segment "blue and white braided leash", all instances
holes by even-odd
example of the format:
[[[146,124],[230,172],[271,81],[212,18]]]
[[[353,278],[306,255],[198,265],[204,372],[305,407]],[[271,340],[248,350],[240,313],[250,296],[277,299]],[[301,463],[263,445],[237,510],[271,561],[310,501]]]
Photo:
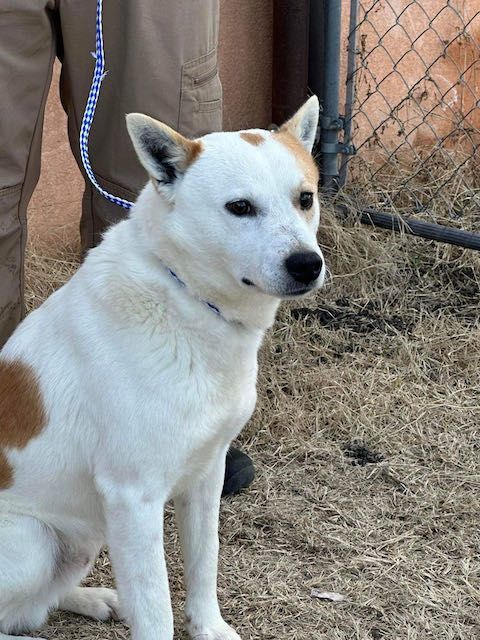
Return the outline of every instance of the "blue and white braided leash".
[[[92,54],[95,59],[95,67],[92,82],[83,117],[79,135],[80,151],[83,166],[91,182],[102,195],[108,200],[128,210],[132,207],[133,203],[125,199],[115,196],[111,194],[101,187],[97,181],[89,160],[89,136],[98,100],[102,82],[106,75],[103,39],[102,18],[102,0],[97,0],[96,21],[96,49]]]
[[[94,117],[102,82],[106,76],[102,21],[102,12],[103,4],[102,0],[97,0],[96,21],[96,49],[92,54],[95,59],[95,64],[92,82],[85,109],[80,130],[80,152],[83,166],[91,182],[102,195],[108,200],[128,210],[133,206],[133,202],[113,195],[101,187],[98,182],[92,169],[89,158],[89,136]],[[200,298],[191,291],[191,295],[207,307],[217,315],[223,318],[219,309],[213,304]],[[177,282],[183,288],[188,289],[186,283],[181,280],[174,271],[170,269],[167,265],[163,265],[166,270]]]

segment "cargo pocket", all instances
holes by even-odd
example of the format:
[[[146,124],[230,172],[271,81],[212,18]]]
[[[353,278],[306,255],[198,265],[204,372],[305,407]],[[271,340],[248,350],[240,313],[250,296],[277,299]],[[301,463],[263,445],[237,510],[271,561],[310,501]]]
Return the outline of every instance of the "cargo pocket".
[[[179,132],[186,136],[197,137],[213,131],[219,131],[222,127],[222,88],[218,73],[217,51],[216,49],[201,57],[187,62],[182,66],[182,79],[178,128]]]

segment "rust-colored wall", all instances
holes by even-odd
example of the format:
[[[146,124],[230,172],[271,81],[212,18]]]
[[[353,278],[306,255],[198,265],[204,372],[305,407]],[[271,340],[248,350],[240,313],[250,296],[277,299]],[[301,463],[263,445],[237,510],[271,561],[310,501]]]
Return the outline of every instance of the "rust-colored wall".
[[[58,236],[76,237],[79,222],[83,180],[70,149],[67,136],[67,120],[58,96],[58,89],[60,66],[56,65],[46,108],[42,152],[42,169],[40,179],[29,206],[28,213],[28,228],[30,237],[38,238],[47,241]]]
[[[480,129],[480,110],[476,104],[480,95],[480,17],[479,0],[418,0],[362,0],[359,18],[364,19],[359,27],[357,46],[359,53],[360,70],[357,74],[357,101],[362,108],[355,118],[356,142],[360,145],[376,127],[383,144],[392,148],[406,139],[411,146],[429,147],[437,140],[447,137],[445,144],[455,143],[459,138],[453,132],[463,128],[474,130]]]
[[[243,0],[236,2],[229,0],[221,0],[220,43],[220,70],[224,91],[224,129],[233,130],[243,128],[266,127],[271,123],[272,50],[272,42],[273,0]]]

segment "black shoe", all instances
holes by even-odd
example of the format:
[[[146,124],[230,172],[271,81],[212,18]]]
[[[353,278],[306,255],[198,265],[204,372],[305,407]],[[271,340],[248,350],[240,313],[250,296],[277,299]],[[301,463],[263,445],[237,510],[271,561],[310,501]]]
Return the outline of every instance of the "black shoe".
[[[239,492],[250,485],[254,478],[255,474],[253,463],[249,456],[236,448],[230,447],[227,453],[224,483],[222,497],[225,496],[235,494]]]

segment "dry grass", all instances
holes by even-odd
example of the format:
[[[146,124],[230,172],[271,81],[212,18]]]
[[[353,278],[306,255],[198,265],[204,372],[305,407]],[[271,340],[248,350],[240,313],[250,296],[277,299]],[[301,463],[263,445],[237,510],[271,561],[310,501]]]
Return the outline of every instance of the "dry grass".
[[[470,231],[480,233],[480,163],[480,142],[473,146],[471,137],[461,136],[449,141],[455,147],[425,145],[421,146],[410,146],[406,144],[395,153],[374,139],[369,149],[365,149],[349,162],[350,178],[348,189],[348,200],[358,208],[368,207],[408,215],[414,215],[430,222],[435,222]],[[476,138],[480,141],[480,132],[476,132]]]
[[[285,304],[261,352],[258,407],[242,438],[242,445],[256,461],[257,480],[248,493],[222,501],[220,594],[225,617],[235,625],[244,639],[283,640],[410,639],[474,640],[480,637],[479,613],[480,415],[480,259],[479,254],[355,226],[341,227],[326,209],[321,236],[334,277],[329,287],[312,299]],[[79,264],[76,252],[50,259],[31,250],[28,266],[29,304],[35,304],[67,278]],[[41,634],[48,638],[125,638],[128,632],[122,624],[97,624],[73,615],[55,613]],[[168,512],[167,545],[179,638],[185,638],[181,622],[182,585],[178,541]],[[102,555],[89,582],[108,585],[112,579],[107,555]],[[346,595],[346,602],[334,604],[309,597],[313,587]]]

